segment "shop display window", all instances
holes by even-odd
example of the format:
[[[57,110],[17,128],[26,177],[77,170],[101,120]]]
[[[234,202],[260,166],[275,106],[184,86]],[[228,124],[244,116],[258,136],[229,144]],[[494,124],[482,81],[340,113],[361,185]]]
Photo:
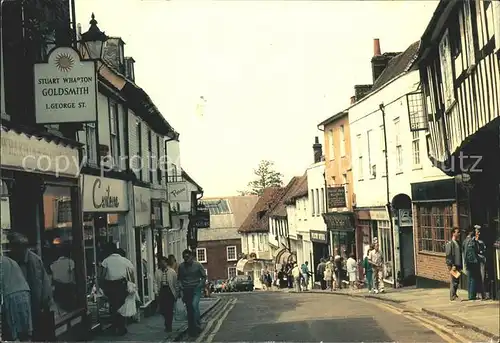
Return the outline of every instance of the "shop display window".
[[[7,242],[8,244],[7,236],[11,229],[10,197],[7,185],[5,181],[1,180],[0,187],[0,219],[1,249],[2,249],[1,253],[3,254],[8,252],[8,247]]]
[[[74,238],[74,230],[79,230],[79,225],[76,225],[75,204],[70,187],[54,186],[46,186],[43,195],[43,231],[40,237],[41,241],[42,259],[44,263],[45,267],[51,278],[54,303],[53,309],[56,323],[61,318],[83,306],[80,301],[78,283],[83,276],[83,264],[81,259],[82,255],[80,246]]]
[[[110,310],[108,301],[100,287],[99,280],[97,277],[99,266],[106,257],[104,252],[105,246],[109,243],[113,243],[116,247],[124,250],[127,257],[127,234],[125,228],[125,222],[124,215],[120,214],[94,213],[84,213],[84,234],[86,265],[86,272],[87,278],[86,282],[87,306],[90,313],[91,326],[94,327],[100,324],[107,324],[111,323]]]
[[[379,242],[380,242],[379,246],[382,253],[384,265],[384,271],[385,279],[391,282],[393,281],[393,277],[392,272],[393,272],[392,263],[393,265],[392,256],[392,241],[391,230],[389,221],[378,221]]]

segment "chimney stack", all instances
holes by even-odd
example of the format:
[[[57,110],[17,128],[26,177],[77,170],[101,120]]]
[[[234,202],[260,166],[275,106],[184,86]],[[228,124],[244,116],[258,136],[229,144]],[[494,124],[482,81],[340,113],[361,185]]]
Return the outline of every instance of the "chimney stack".
[[[355,103],[356,101],[356,97],[355,96],[351,96],[350,99],[350,103],[351,105]]]
[[[374,55],[375,56],[379,56],[381,55],[380,40],[377,38],[376,37],[373,41]]]
[[[322,146],[319,142],[319,138],[317,135],[315,138],[315,142],[313,145],[314,159],[314,163],[317,163],[321,161],[322,159]]]

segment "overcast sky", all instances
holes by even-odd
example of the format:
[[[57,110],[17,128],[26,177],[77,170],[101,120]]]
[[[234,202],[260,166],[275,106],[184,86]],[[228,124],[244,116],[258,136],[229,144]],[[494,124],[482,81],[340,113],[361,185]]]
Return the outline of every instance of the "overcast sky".
[[[316,129],[319,122],[348,106],[355,84],[372,84],[370,60],[373,54],[373,38],[380,38],[382,52],[404,51],[411,43],[419,40],[438,2],[436,1],[283,1],[105,0],[76,0],[77,22],[81,23],[83,31],[87,30],[91,12],[95,13],[98,26],[110,36],[120,36],[126,43],[125,54],[136,59],[135,71],[137,84],[146,90],[165,117],[180,134],[182,167],[204,188],[206,196],[221,196],[235,194],[237,190],[242,190],[253,177],[253,170],[262,158],[275,161],[277,170],[285,174],[285,183],[294,175],[302,175],[313,159],[312,145],[315,137],[323,134]],[[201,95],[206,99],[204,114],[201,118],[196,109]]]

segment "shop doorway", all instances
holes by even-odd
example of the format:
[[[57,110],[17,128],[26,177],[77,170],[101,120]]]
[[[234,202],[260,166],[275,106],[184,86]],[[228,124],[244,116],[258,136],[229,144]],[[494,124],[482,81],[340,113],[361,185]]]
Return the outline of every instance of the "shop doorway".
[[[317,273],[317,267],[321,261],[322,258],[328,258],[329,254],[328,245],[325,243],[318,243],[314,242],[312,243],[313,247],[313,253],[314,265],[316,270],[314,271],[315,275],[315,280],[320,280],[319,276]]]
[[[400,248],[401,268],[402,272],[401,279],[401,284],[404,286],[410,286],[415,285],[416,281],[415,271],[414,250],[414,242],[413,227],[404,227],[400,229]]]

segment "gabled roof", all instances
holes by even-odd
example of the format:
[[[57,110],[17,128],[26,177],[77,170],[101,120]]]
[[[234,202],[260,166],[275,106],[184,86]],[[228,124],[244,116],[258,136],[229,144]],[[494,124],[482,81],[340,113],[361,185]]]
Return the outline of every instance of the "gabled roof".
[[[348,115],[348,111],[346,110],[344,110],[338,113],[337,113],[323,121],[317,125],[318,127],[320,126],[329,124],[339,119],[344,117],[344,116]]]
[[[210,197],[204,197],[199,201],[209,208],[210,212],[210,229],[218,230],[231,228],[237,235],[237,230],[245,220],[257,202],[259,198],[257,195],[246,195],[242,196]],[[198,231],[205,230],[207,229],[201,229]]]
[[[306,172],[304,175],[300,177],[296,184],[294,188],[290,193],[290,194],[285,201],[286,206],[287,205],[293,205],[298,198],[303,197],[308,195],[307,174]]]
[[[295,189],[297,184],[301,177],[294,176],[290,181],[281,193],[272,206],[269,215],[272,217],[286,217],[287,214],[285,201],[288,199]]]
[[[269,212],[272,206],[276,199],[281,193],[284,189],[280,187],[271,187],[265,189],[255,205],[243,223],[237,231],[241,233],[254,232],[265,232],[269,231]]]
[[[182,178],[194,185],[196,187],[197,187],[200,192],[203,192],[203,188],[190,177],[187,172],[183,169],[182,170]]]
[[[419,49],[420,41],[416,41],[409,46],[405,51],[399,54],[394,57],[389,61],[387,67],[383,71],[380,76],[376,79],[374,83],[371,92],[367,94],[375,92],[387,83],[396,77],[410,70],[411,67],[417,56]]]

